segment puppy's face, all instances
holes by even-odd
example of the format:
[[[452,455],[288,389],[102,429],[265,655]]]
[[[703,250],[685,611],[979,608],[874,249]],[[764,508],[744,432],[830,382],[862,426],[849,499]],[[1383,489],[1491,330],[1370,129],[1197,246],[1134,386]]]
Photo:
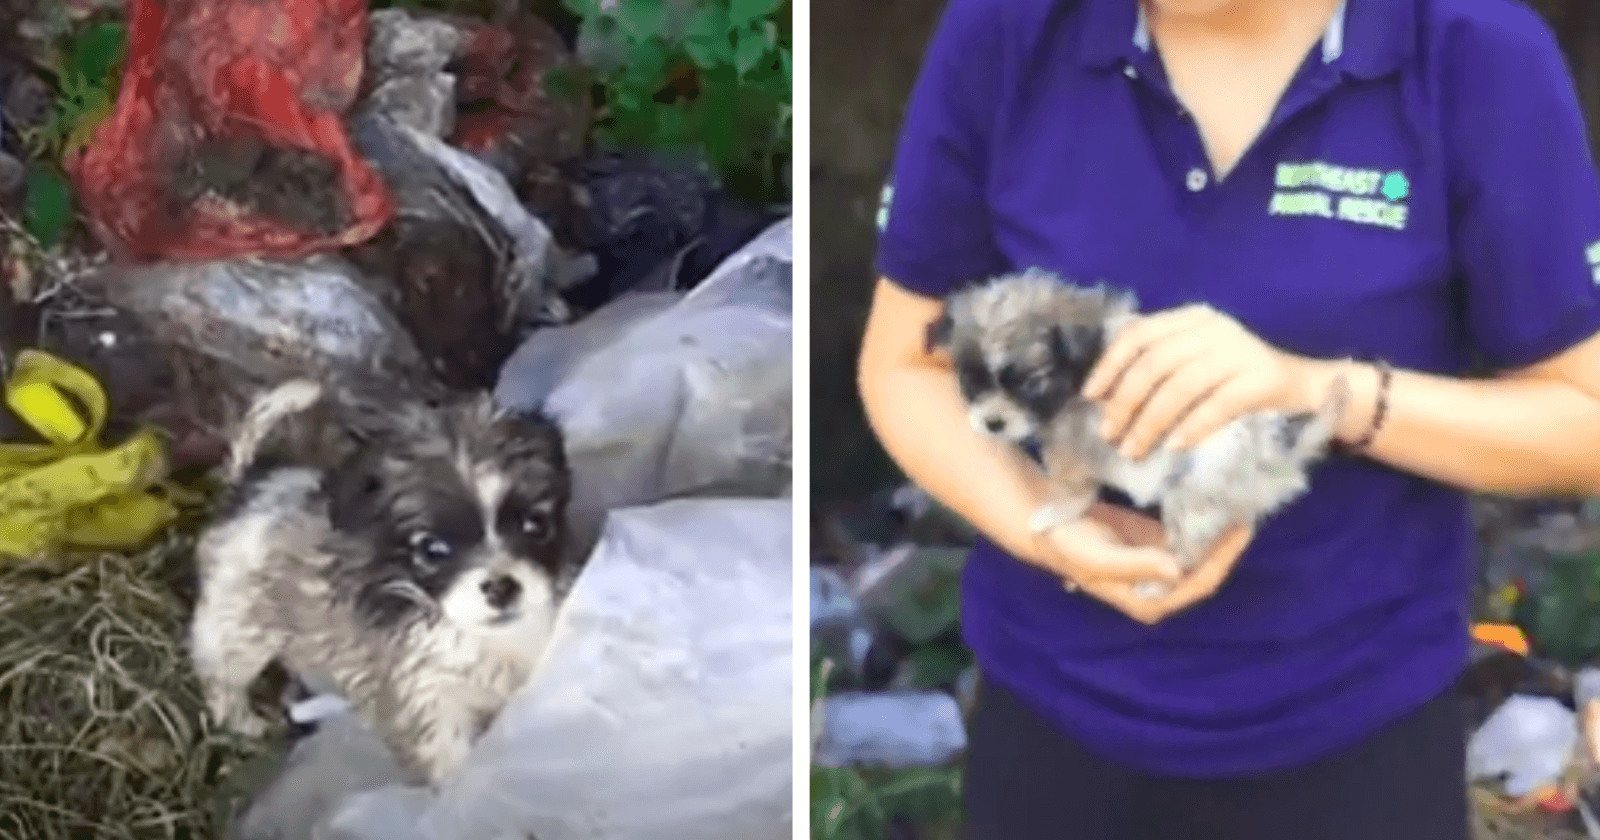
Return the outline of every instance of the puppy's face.
[[[928,349],[949,351],[972,426],[981,433],[1017,443],[1028,440],[1079,396],[1085,380],[1100,357],[1105,341],[1105,294],[1099,290],[1079,290],[1043,273],[1028,273],[1003,278],[950,297],[939,319],[928,328]]]
[[[533,625],[546,626],[579,570],[563,562],[570,480],[559,431],[548,419],[497,413],[487,397],[440,408],[412,407],[398,413],[332,481],[329,514],[335,528],[370,542],[374,550],[356,597],[358,611],[380,626],[420,614],[443,620],[465,631],[490,634],[519,632]]]

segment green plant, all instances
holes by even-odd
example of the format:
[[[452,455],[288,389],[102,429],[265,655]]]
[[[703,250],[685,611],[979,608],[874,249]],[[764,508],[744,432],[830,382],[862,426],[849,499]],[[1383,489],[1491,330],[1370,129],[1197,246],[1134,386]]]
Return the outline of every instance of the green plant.
[[[885,840],[897,820],[917,825],[919,837],[954,838],[960,826],[963,767],[895,769],[811,767],[810,804],[813,840]],[[902,584],[887,596],[895,603],[886,618],[897,633],[917,646],[903,664],[907,687],[933,689],[947,687],[972,663],[971,651],[958,642],[959,612],[959,575],[965,551],[924,549],[916,561],[921,574],[904,575]],[[832,662],[819,652],[812,652],[810,692],[814,711],[820,708],[822,699],[843,682]]]
[[[112,111],[127,37],[126,25],[116,20],[93,23],[68,36],[56,62],[56,99],[44,124],[25,133],[29,154],[34,160],[28,175],[28,198],[24,212],[26,229],[47,248],[57,244],[64,235],[73,217],[72,193],[63,175],[62,163],[89,142],[94,127]]]
[[[787,200],[789,189],[787,176],[792,140],[792,36],[789,0],[563,0],[564,5],[581,19],[577,50],[596,75],[601,93],[596,138],[603,146],[658,148],[698,147],[734,191],[759,200]]]

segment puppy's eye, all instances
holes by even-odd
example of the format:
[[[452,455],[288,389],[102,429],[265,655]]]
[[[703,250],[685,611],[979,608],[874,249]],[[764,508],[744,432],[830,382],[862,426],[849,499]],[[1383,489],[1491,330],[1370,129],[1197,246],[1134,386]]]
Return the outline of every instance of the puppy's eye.
[[[534,539],[543,539],[547,536],[549,528],[548,516],[539,512],[528,512],[521,517],[517,524],[518,532],[523,536]]]
[[[420,565],[430,565],[448,559],[452,552],[452,547],[442,539],[424,532],[420,532],[413,535],[410,541],[413,552],[413,559]]]

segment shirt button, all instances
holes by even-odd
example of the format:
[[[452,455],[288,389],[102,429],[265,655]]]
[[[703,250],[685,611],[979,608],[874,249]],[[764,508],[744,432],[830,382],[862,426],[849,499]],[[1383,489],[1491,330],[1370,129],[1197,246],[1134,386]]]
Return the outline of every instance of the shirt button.
[[[1194,168],[1188,172],[1186,181],[1188,189],[1192,192],[1198,192],[1204,189],[1208,182],[1208,177],[1206,172],[1199,168]]]

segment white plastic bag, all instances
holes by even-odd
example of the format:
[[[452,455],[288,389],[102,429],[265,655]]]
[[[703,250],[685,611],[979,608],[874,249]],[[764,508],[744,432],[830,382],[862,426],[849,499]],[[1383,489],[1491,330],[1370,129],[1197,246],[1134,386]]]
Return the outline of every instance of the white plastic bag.
[[[1559,701],[1551,698],[1514,695],[1504,702],[1470,738],[1467,750],[1467,765],[1469,776],[1474,779],[1505,776],[1505,790],[1510,796],[1520,797],[1559,777],[1567,767],[1580,737],[1576,715]]]
[[[561,617],[543,665],[477,744],[463,769],[432,798],[413,788],[392,786],[350,797],[315,833],[316,840],[620,840],[788,840],[792,831],[792,638],[791,505],[785,500],[685,500],[614,512]]]
[[[730,256],[700,285],[669,309],[635,320],[606,345],[581,356],[543,401],[543,407],[562,424],[574,475],[573,524],[576,545],[587,548],[607,510],[693,495],[770,496],[786,494],[790,476],[792,356],[792,224],[784,219]],[[496,391],[505,404],[517,406],[518,381],[538,380],[537,376],[508,366]],[[537,383],[523,393],[540,391]]]

